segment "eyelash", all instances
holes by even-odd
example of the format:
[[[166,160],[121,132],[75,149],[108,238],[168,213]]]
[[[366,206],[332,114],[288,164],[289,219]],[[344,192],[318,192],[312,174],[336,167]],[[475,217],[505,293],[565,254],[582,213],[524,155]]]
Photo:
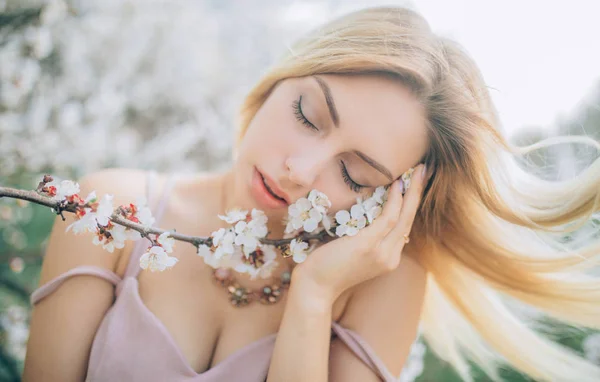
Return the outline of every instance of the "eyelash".
[[[300,96],[298,100],[294,100],[292,104],[292,108],[294,112],[296,119],[308,128],[318,131],[319,129],[310,122],[303,114],[301,104],[302,96]],[[352,180],[343,161],[341,159],[339,163],[342,174],[344,181],[349,187],[353,192],[359,193],[366,187],[357,183]]]
[[[359,184],[358,184],[351,179],[349,175],[345,165],[343,161],[340,160],[339,164],[342,172],[342,175],[346,184],[350,187],[351,190],[357,193],[358,193],[362,192],[360,191],[366,187]]]
[[[318,127],[317,129],[311,122],[307,120],[302,111],[301,104],[302,96],[300,96],[298,100],[294,100],[292,104],[292,107],[297,120],[299,121],[307,127],[312,129],[318,131]]]

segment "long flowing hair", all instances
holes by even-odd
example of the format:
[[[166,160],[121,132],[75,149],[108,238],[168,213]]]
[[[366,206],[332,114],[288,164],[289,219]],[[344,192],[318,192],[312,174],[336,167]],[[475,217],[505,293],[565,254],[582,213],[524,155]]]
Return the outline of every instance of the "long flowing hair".
[[[278,81],[288,78],[320,74],[346,74],[379,73],[402,81],[425,107],[431,145],[424,161],[435,172],[427,185],[413,227],[411,244],[418,248],[420,260],[428,272],[427,289],[422,315],[423,335],[437,354],[454,366],[463,379],[472,380],[468,360],[475,361],[492,379],[500,379],[498,366],[507,363],[534,378],[542,380],[600,381],[600,368],[534,330],[530,322],[507,304],[514,299],[573,325],[600,329],[600,280],[591,276],[589,270],[598,263],[600,241],[583,238],[566,243],[561,237],[588,224],[600,207],[600,158],[571,179],[560,181],[545,180],[528,171],[519,160],[534,150],[575,140],[576,137],[563,137],[524,147],[512,145],[503,135],[496,111],[480,71],[468,53],[455,41],[433,33],[425,19],[415,11],[399,7],[374,7],[347,14],[315,29],[296,42],[250,91],[241,108],[235,143],[238,147],[249,124]],[[578,137],[579,142],[599,148],[600,144],[590,138]]]

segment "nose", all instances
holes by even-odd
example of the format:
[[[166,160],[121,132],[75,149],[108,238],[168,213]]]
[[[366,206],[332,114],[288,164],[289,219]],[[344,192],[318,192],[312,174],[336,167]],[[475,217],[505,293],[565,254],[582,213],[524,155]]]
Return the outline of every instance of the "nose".
[[[305,188],[311,187],[315,182],[328,160],[325,156],[313,151],[309,152],[308,151],[300,156],[289,156],[285,162],[288,172],[288,179],[294,183]]]

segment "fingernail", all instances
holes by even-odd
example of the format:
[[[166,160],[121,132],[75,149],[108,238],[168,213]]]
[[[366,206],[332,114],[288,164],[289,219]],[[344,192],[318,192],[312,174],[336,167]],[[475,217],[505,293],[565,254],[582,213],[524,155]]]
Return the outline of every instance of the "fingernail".
[[[400,193],[404,193],[404,183],[402,179],[400,179],[398,180],[399,184],[399,187]]]
[[[421,176],[422,180],[426,180],[425,179],[427,168],[425,164],[424,164],[421,171]]]

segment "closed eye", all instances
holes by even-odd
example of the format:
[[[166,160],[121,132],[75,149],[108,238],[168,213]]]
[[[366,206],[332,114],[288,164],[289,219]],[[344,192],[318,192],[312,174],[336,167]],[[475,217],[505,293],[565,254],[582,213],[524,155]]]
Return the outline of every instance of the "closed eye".
[[[302,110],[302,95],[300,95],[298,100],[294,100],[292,104],[292,108],[295,116],[298,121],[308,128],[315,131],[319,131],[319,129],[307,119]],[[349,174],[346,166],[344,162],[340,160],[339,164],[340,166],[342,176],[344,181],[353,192],[359,193],[365,188],[369,186],[362,185],[357,183],[351,178]]]
[[[295,115],[297,120],[304,124],[305,126],[314,130],[318,131],[319,129],[306,118],[302,110],[301,102],[302,100],[302,95],[300,95],[299,99],[293,101],[292,106]]]
[[[362,189],[368,187],[357,183],[352,180],[343,161],[340,160],[340,165],[342,173],[345,183],[349,186],[351,190],[357,193],[360,193]]]

